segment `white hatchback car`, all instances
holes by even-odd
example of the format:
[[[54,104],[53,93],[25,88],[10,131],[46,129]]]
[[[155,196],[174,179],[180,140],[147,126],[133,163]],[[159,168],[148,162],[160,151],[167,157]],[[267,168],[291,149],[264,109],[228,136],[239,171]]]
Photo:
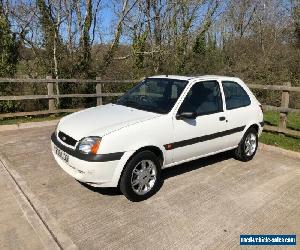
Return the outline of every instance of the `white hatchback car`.
[[[119,187],[122,193],[132,201],[140,201],[148,198],[156,192],[162,182],[161,169],[231,149],[239,160],[246,161],[252,159],[256,152],[258,144],[258,136],[262,133],[263,123],[263,116],[261,105],[246,85],[238,78],[219,76],[184,77],[183,76],[150,76],[131,89],[114,103],[87,109],[62,118],[51,138],[52,152],[58,164],[69,174],[79,181],[97,187]]]

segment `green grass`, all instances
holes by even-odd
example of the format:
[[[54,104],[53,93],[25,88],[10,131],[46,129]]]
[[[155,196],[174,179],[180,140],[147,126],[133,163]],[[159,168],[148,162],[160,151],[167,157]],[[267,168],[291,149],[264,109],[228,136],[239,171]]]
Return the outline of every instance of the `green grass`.
[[[283,134],[268,132],[263,132],[259,140],[263,143],[280,147],[286,149],[300,152],[300,138],[297,138],[283,135]],[[267,111],[265,112],[264,113],[264,120],[266,125],[269,125],[278,126],[279,122],[279,116],[280,118],[279,112],[271,111]],[[287,119],[287,128],[300,131],[300,115],[298,114],[293,113],[289,113]]]
[[[34,116],[20,117],[14,118],[0,119],[0,125],[7,125],[23,123],[33,122],[37,122],[53,120],[58,119],[66,115],[67,114],[55,114],[48,116],[49,115],[38,116]]]
[[[300,131],[300,114],[293,113],[289,113],[287,119],[287,128]],[[280,118],[279,112],[271,111],[267,111],[265,112],[264,113],[264,118],[265,124],[269,125],[278,126],[279,122],[279,116]]]
[[[277,146],[282,148],[295,151],[300,152],[300,139],[298,138],[291,137],[280,134],[268,132],[263,132],[259,139],[259,141],[266,144],[271,145]]]

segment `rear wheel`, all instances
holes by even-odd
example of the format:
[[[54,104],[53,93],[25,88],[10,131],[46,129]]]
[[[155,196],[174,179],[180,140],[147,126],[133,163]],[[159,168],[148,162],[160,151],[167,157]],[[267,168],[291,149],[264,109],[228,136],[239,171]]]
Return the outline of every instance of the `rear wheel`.
[[[131,201],[141,201],[147,199],[157,192],[160,186],[161,182],[161,166],[159,160],[155,154],[150,151],[144,151],[139,153],[132,157],[126,165],[123,173],[120,180],[120,189],[123,194]]]
[[[242,161],[248,161],[252,159],[256,153],[258,145],[258,133],[256,129],[252,127],[250,127],[246,132],[244,136],[239,144],[238,148],[236,148],[235,153],[235,158]]]

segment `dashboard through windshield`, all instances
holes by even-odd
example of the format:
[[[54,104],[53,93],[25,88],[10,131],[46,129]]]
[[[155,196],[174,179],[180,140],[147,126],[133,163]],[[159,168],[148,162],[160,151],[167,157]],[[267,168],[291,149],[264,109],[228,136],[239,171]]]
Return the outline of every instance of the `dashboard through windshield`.
[[[169,113],[172,108],[178,99],[188,82],[188,81],[164,78],[147,78],[131,89],[116,101],[116,104],[130,107],[141,110],[163,114]]]

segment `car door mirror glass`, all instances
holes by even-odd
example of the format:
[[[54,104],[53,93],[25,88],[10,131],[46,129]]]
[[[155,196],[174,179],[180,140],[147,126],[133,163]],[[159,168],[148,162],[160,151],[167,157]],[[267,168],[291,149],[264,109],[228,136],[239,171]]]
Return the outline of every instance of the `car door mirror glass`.
[[[185,119],[195,119],[197,117],[197,113],[195,112],[184,112],[180,113],[176,115],[176,119],[180,120]]]

